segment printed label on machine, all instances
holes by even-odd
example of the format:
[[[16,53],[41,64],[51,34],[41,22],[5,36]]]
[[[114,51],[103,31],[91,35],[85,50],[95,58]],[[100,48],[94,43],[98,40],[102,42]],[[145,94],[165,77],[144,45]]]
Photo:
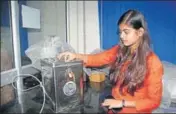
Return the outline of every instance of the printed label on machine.
[[[66,96],[70,96],[74,94],[76,91],[76,86],[75,82],[71,81],[70,81],[66,83],[63,88],[63,91]]]

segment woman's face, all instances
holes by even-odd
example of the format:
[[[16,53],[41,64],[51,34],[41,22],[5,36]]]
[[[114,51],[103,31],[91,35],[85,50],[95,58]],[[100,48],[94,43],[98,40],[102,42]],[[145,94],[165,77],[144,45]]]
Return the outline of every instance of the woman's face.
[[[119,25],[120,33],[119,32],[120,38],[122,42],[125,46],[130,46],[134,44],[139,41],[139,40],[143,34],[141,30],[143,29],[141,29],[137,30],[126,24],[123,24],[123,23]]]

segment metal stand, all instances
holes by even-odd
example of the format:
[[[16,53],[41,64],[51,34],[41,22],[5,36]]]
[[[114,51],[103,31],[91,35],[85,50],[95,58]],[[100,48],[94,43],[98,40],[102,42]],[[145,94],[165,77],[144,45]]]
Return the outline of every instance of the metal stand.
[[[11,14],[12,24],[11,22],[12,26],[12,34],[13,38],[14,52],[15,66],[17,73],[18,77],[21,73],[21,61],[20,50],[19,52],[20,48],[20,44],[19,31],[19,12],[18,1],[10,1],[11,9]],[[21,113],[24,113],[23,102],[22,92],[21,91],[23,87],[23,84],[22,79],[19,78],[17,81],[17,95],[20,107]]]

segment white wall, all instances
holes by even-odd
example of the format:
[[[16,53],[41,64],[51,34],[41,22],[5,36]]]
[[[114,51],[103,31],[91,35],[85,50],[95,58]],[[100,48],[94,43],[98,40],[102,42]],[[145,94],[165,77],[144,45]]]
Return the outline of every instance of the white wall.
[[[100,48],[100,41],[99,28],[98,9],[98,1],[68,1],[67,4],[67,11],[68,9],[67,16],[67,21],[68,41],[73,48],[79,53],[89,53],[93,51],[94,49],[99,48]]]
[[[39,30],[32,29],[28,29],[28,38],[29,46],[40,41],[41,40],[45,37],[49,35],[55,35],[59,36],[62,40],[66,41],[66,18],[65,13],[66,15],[65,5],[65,1],[27,1],[27,6],[35,8],[40,9],[41,17],[41,29]]]
[[[41,13],[41,28],[40,30],[28,29],[28,38],[29,46],[41,40],[45,37],[49,35],[55,35],[59,36],[62,40],[66,41],[66,36],[68,39],[68,43],[74,48],[76,52],[83,53],[89,53],[95,49],[100,47],[99,23],[98,16],[98,2],[96,1],[67,1],[67,19],[66,16],[66,2],[64,1],[27,1],[27,6],[29,6],[35,8],[40,9]],[[66,27],[67,29],[67,36],[66,33]]]
[[[85,25],[86,29],[86,53],[90,53],[92,51],[96,48],[100,48],[100,37],[99,22],[98,5],[98,1],[85,1],[85,21],[86,27]]]

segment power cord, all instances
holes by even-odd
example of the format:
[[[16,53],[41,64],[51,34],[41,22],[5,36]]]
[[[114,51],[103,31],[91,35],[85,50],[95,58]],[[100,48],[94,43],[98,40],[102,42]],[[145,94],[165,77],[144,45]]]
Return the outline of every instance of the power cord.
[[[43,92],[43,101],[42,106],[39,113],[42,113],[45,103],[46,99],[45,93],[47,96],[51,101],[53,105],[55,105],[52,100],[49,96],[45,90],[45,89],[41,81],[33,75],[29,74],[21,74],[16,76],[13,78],[12,86],[16,89],[18,89],[14,86],[13,82],[15,82],[17,78],[22,77],[29,77],[30,76],[36,79],[39,83],[41,88],[42,88]],[[25,92],[34,88],[36,87],[32,87],[32,88],[20,90],[23,92]]]

